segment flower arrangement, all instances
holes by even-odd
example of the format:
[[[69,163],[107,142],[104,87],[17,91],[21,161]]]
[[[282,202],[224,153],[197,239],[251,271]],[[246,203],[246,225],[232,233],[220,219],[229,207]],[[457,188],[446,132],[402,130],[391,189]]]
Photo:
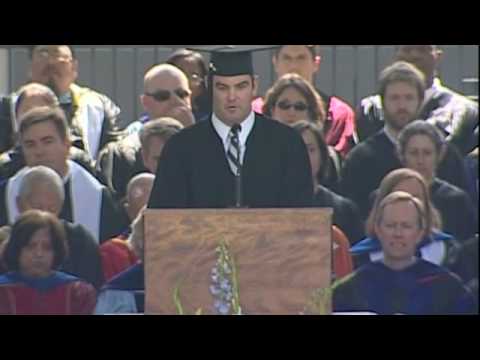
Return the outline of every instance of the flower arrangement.
[[[238,278],[238,274],[234,258],[230,250],[228,242],[222,238],[215,250],[217,257],[216,263],[210,272],[210,280],[209,291],[213,298],[213,306],[217,314],[222,315],[243,315],[242,308],[240,304],[240,295]],[[310,296],[303,310],[299,315],[325,315],[330,314],[332,293],[333,286],[331,287],[315,289]],[[186,315],[180,297],[180,288],[183,281],[179,281],[173,292],[173,301],[178,315]],[[202,315],[203,310],[200,308],[195,311],[195,315]]]
[[[237,271],[234,259],[231,253],[227,242],[223,238],[216,249],[217,259],[215,266],[211,271],[210,276],[211,284],[209,288],[210,292],[214,299],[214,307],[218,314],[225,315],[231,314],[236,315],[242,315],[242,310],[240,304],[239,293],[239,289]]]

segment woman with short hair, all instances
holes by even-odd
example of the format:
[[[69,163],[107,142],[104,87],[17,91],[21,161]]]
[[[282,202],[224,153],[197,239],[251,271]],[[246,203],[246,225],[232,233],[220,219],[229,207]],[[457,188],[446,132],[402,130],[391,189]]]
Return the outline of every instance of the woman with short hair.
[[[14,224],[3,253],[3,259],[7,268],[8,272],[0,277],[0,314],[34,314],[83,315],[92,314],[96,301],[96,291],[92,285],[74,276],[56,270],[61,266],[68,253],[64,228],[54,215],[40,210],[31,210],[22,214]]]

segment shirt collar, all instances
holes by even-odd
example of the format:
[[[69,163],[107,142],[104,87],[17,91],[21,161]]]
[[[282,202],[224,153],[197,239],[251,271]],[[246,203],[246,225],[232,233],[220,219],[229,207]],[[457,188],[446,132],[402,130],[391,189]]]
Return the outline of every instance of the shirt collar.
[[[389,140],[396,146],[398,141],[397,139],[392,133],[388,126],[385,126],[384,128],[384,132]]]
[[[255,115],[252,110],[247,117],[241,124],[241,130],[239,134],[239,138],[241,146],[244,147],[246,143],[248,137],[253,127],[255,120]],[[213,113],[212,118],[212,123],[214,128],[222,140],[223,143],[226,149],[229,142],[228,134],[229,135],[231,128],[224,123]]]

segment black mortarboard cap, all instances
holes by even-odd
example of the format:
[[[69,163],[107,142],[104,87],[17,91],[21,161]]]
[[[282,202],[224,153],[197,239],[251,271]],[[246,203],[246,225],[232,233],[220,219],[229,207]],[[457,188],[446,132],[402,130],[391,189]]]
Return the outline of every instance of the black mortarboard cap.
[[[247,75],[254,75],[252,52],[271,49],[277,47],[277,45],[214,45],[212,46],[206,46],[190,47],[188,49],[211,54],[209,66],[210,75],[228,76]]]

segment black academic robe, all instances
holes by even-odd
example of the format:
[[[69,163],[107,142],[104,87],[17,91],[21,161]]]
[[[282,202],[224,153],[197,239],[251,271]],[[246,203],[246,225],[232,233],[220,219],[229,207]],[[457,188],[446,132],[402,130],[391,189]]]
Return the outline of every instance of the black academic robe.
[[[409,315],[434,315],[475,314],[474,298],[458,277],[444,268],[419,258],[414,264],[402,270],[393,270],[381,262],[368,263],[334,285],[332,300],[334,312],[358,312],[367,311],[382,315],[404,314]]]
[[[68,256],[62,265],[61,271],[74,275],[90,283],[98,289],[103,285],[104,279],[98,244],[95,241],[92,235],[80,224],[73,224],[62,219],[66,233],[68,245]]]
[[[115,202],[111,193],[106,187],[103,187],[102,192],[102,199],[100,221],[99,242],[100,244],[122,233],[126,227],[128,227],[129,223],[127,215]],[[58,218],[64,219],[70,222],[73,222],[71,193],[70,188],[70,182],[68,181],[65,185],[65,198],[64,205]]]
[[[97,163],[97,168],[103,179],[105,179],[108,187],[114,196],[115,200],[120,202],[125,199],[128,182],[135,176],[141,173],[150,172],[144,165],[141,153],[141,145],[137,133],[135,133],[117,142],[108,144],[102,151],[99,156]]]
[[[156,177],[149,204],[149,208],[226,208],[235,206],[235,178],[228,164],[223,143],[210,121],[203,121],[174,135],[165,146],[160,159]],[[306,148],[302,139],[292,128],[263,116],[256,114],[254,125],[247,139],[243,168],[243,205],[252,208],[311,207],[313,195],[313,187],[309,160]]]
[[[457,187],[452,185],[445,181],[436,178],[432,183],[430,191],[433,205],[439,210],[441,215],[443,224],[443,231],[454,235],[458,240],[463,241],[467,240],[472,237],[478,230],[478,215],[475,209],[472,201],[464,191]]]
[[[357,207],[351,200],[337,194],[323,186],[319,185],[316,189],[313,202],[314,206],[321,207],[328,207],[333,208],[333,216],[332,223],[340,228],[348,238],[351,245],[363,238],[364,233]]]
[[[340,187],[340,193],[354,201],[359,208],[361,214],[364,219],[368,216],[369,208],[369,197],[372,192],[379,187],[382,180],[387,174],[393,170],[403,167],[396,152],[396,147],[387,136],[383,129],[355,147],[348,155],[343,165],[342,176]],[[467,187],[466,182],[466,171],[462,160],[457,150],[451,145],[447,145],[445,156],[439,165],[437,171],[437,176],[463,189]]]
[[[435,87],[431,88],[432,94],[426,101],[419,114],[417,119],[424,119],[431,123],[436,125],[444,133],[463,155],[465,155],[472,151],[478,144],[478,103],[474,102],[459,94],[443,86],[436,85]],[[384,127],[384,113],[379,94],[362,99],[357,110],[356,117],[357,130],[360,141],[364,141]]]
[[[119,208],[115,203],[112,196],[107,188],[103,186],[102,190],[100,214],[100,224],[98,238],[100,243],[101,243],[120,234],[128,225],[128,219],[126,213]],[[65,199],[59,218],[74,223],[72,207],[71,190],[71,182],[70,180],[65,183]],[[6,188],[8,180],[0,183],[0,226],[8,225]]]

